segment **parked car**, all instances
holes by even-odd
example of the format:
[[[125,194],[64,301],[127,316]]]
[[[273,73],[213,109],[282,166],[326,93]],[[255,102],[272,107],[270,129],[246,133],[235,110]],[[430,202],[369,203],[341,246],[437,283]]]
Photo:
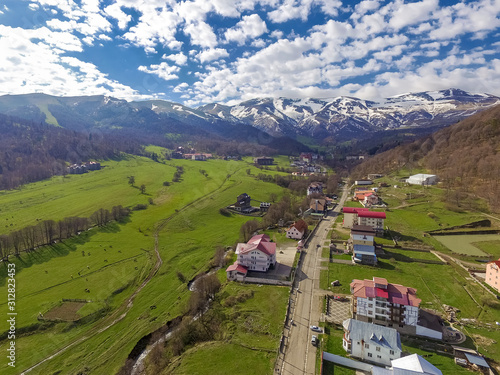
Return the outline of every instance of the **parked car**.
[[[317,327],[319,326],[311,325],[310,328],[312,331],[318,332],[322,332],[321,328]]]
[[[316,335],[312,335],[311,342],[311,344],[316,345],[318,343],[318,339]]]

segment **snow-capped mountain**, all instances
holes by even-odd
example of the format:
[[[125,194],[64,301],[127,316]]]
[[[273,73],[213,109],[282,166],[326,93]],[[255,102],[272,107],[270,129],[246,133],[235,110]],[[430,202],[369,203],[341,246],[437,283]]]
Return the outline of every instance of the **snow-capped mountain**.
[[[473,94],[457,89],[402,94],[375,102],[346,96],[326,99],[307,99],[265,98],[246,101],[234,106],[225,106],[218,104],[210,104],[197,109],[229,121],[246,123],[272,134],[305,135],[317,138],[332,135],[354,135],[362,132],[409,127],[447,126],[484,109],[500,103],[500,97],[487,94]]]

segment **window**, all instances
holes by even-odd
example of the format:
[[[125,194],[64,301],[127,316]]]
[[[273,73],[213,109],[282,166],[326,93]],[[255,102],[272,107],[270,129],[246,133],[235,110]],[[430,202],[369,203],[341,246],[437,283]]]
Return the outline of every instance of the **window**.
[[[394,351],[392,350],[390,350],[390,354],[393,355],[394,355]]]
[[[376,351],[380,352],[380,347],[377,346],[376,349]]]
[[[379,355],[376,356],[378,357],[376,358],[381,359],[381,356]]]
[[[372,358],[370,357],[372,357],[372,353],[368,353],[368,357]]]
[[[365,348],[368,349],[369,349],[369,344],[365,343]]]
[[[373,315],[373,311],[372,310],[368,310],[368,315]]]

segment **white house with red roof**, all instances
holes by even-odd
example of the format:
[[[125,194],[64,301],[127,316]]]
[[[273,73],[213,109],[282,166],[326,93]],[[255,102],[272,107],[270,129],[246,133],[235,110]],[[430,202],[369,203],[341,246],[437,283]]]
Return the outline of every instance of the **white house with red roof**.
[[[416,327],[418,323],[419,313],[419,308],[421,301],[416,295],[416,289],[396,284],[388,283],[386,279],[378,277],[373,277],[373,280],[353,280],[350,286],[353,297],[353,315],[355,319],[368,322],[396,328],[407,326],[407,325]]]
[[[287,238],[296,239],[302,239],[307,230],[308,226],[306,222],[304,220],[300,219],[292,224],[287,230],[286,235]]]
[[[236,261],[226,269],[227,277],[228,280],[233,280],[243,281],[245,278],[247,274],[248,270],[246,267],[241,265]]]
[[[487,263],[486,267],[486,271],[485,282],[493,288],[498,292],[500,292],[500,259],[498,260]]]
[[[265,272],[271,267],[276,266],[276,243],[270,241],[270,236],[264,234],[254,236],[246,243],[238,243],[235,252],[237,256],[237,263],[242,266],[246,267],[247,270]]]

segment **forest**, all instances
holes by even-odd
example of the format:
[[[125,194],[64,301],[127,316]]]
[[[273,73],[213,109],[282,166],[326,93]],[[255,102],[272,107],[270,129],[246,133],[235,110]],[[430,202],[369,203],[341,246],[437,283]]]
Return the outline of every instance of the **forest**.
[[[479,113],[447,128],[443,129],[409,144],[400,146],[375,156],[365,161],[354,169],[351,177],[355,179],[364,177],[369,173],[388,173],[403,168],[412,173],[424,169],[438,175],[441,182],[450,191],[447,197],[461,205],[461,202],[473,199],[477,196],[486,199],[492,212],[498,212],[500,199],[500,156],[498,146],[500,142],[500,105]]]

